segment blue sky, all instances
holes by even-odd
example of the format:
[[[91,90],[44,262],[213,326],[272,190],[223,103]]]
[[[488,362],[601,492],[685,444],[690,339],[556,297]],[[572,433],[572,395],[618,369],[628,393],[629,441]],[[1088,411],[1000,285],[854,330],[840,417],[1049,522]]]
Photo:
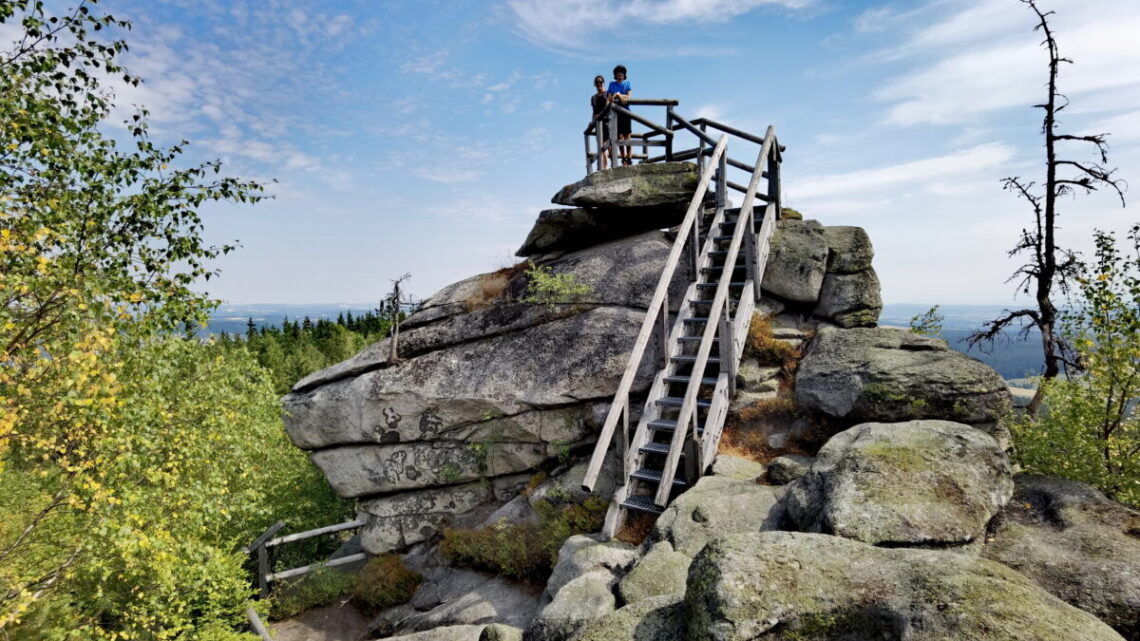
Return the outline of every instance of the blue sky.
[[[513,253],[557,189],[583,175],[582,140],[593,76],[625,63],[636,96],[676,98],[685,117],[707,116],[756,133],[773,124],[786,149],[784,202],[827,225],[863,225],[873,240],[886,303],[1006,303],[1014,292],[1004,281],[1017,265],[1004,256],[1031,213],[998,182],[1009,174],[1035,179],[1043,172],[1039,113],[1030,107],[1044,98],[1046,60],[1031,12],[1017,0],[947,0],[892,2],[835,0],[569,0],[308,2],[300,0],[103,0],[101,7],[133,22],[127,64],[146,81],[140,88],[119,87],[120,103],[147,105],[158,140],[190,139],[192,158],[222,158],[230,174],[275,181],[275,200],[252,207],[216,206],[206,209],[207,233],[216,242],[238,239],[244,247],[219,263],[223,277],[209,282],[210,293],[231,303],[372,302],[389,289],[391,279],[410,271],[410,289],[422,298],[449,282],[516,262]],[[1110,161],[1122,177],[1140,185],[1140,2],[1129,0],[1042,0],[1042,7],[1057,11],[1053,24],[1063,52],[1077,63],[1064,68],[1060,86],[1072,100],[1063,122],[1071,133],[1112,132]],[[1139,217],[1107,194],[1062,201],[1062,241],[1087,250],[1092,228],[1122,230]]]

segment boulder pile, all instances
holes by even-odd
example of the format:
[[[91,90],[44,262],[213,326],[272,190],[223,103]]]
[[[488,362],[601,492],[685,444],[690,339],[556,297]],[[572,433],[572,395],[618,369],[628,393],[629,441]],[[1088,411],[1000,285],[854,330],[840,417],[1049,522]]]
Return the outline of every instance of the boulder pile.
[[[877,325],[881,302],[870,240],[860,227],[829,227],[794,215],[779,221],[764,275],[761,310],[771,316],[772,337],[802,354],[795,372],[751,360],[741,366],[733,412],[774,403],[791,417],[784,429],[817,437],[809,452],[773,430],[750,460],[721,453],[708,475],[672,502],[639,542],[605,541],[598,534],[569,537],[545,585],[520,584],[442,563],[433,545],[444,527],[501,527],[504,523],[534,522],[536,500],[583,501],[581,457],[593,444],[672,243],[669,227],[679,222],[697,181],[696,167],[682,162],[600,171],[559,191],[553,201],[569,208],[542,211],[519,253],[528,263],[456,282],[433,295],[404,323],[395,360],[388,339],[299,382],[284,400],[287,430],[343,496],[357,498],[363,550],[376,554],[399,550],[426,578],[412,602],[383,612],[373,624],[375,632],[413,641],[775,640],[840,641],[851,639],[1021,641],[1140,639],[1140,515],[1078,483],[1014,474],[1003,417],[1011,410],[1010,392],[995,371],[936,340]],[[587,286],[588,295],[541,305],[523,301],[535,266]],[[670,301],[679,301],[690,280],[686,264],[673,282]],[[619,471],[615,463],[596,490],[608,500]],[[651,353],[635,387],[644,392],[653,374]]]

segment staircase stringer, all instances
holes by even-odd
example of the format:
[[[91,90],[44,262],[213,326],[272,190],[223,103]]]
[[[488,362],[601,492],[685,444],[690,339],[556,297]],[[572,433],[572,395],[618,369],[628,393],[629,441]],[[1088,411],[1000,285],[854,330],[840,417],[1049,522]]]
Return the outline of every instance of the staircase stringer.
[[[775,139],[773,127],[769,127],[741,206],[712,303],[707,314],[707,321],[693,366],[694,376],[690,379],[677,420],[677,428],[674,432],[655,496],[655,504],[664,507],[668,502],[683,447],[689,434],[690,421],[695,422],[699,377],[707,364],[713,341],[719,331],[721,340],[732,340],[731,349],[723,349],[722,354],[731,355],[731,362],[725,371],[726,363],[721,363],[721,372],[735,377],[735,367],[738,362],[735,346],[735,337],[724,336],[725,331],[731,332],[735,324],[730,322],[721,323],[722,314],[730,319],[730,284],[742,246],[757,240],[756,235],[747,233],[754,230],[754,204],[760,180],[766,175],[762,168],[772,153]],[[755,280],[755,264],[746,264],[749,276]],[[746,251],[745,256],[759,255],[761,247],[753,253]],[[719,174],[721,184],[725,181],[723,167]],[[722,425],[711,426],[706,422],[706,430],[714,426],[717,433]],[[765,222],[771,224],[770,219],[777,215],[765,216]],[[692,439],[700,435],[694,429]],[[772,213],[771,203],[765,213]],[[711,232],[706,242],[711,242],[713,238]],[[718,435],[708,440],[720,441]],[[728,379],[727,384],[731,389],[733,381]]]

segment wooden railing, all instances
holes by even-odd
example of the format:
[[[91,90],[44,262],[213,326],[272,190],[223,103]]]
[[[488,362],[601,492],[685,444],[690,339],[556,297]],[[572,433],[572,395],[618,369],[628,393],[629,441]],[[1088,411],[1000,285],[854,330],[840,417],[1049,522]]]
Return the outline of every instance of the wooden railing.
[[[696,189],[677,234],[633,347],[630,358],[616,392],[583,481],[583,488],[592,491],[604,461],[605,453],[613,440],[619,421],[622,425],[621,436],[618,443],[620,457],[623,462],[623,478],[628,478],[630,473],[630,453],[629,427],[630,393],[650,340],[655,331],[661,333],[660,343],[665,345],[669,315],[668,292],[683,252],[689,243],[697,244],[699,237],[698,221],[703,214],[704,199],[713,176],[714,167],[711,162],[702,172]],[[713,163],[722,157],[727,143],[727,136],[722,136],[713,149]]]
[[[583,481],[583,488],[593,490],[607,451],[616,434],[624,479],[628,479],[639,447],[649,438],[644,413],[632,440],[629,433],[630,393],[653,333],[657,333],[662,363],[683,329],[680,313],[670,333],[668,291],[685,248],[690,247],[695,279],[702,265],[709,265],[714,243],[710,235],[701,246],[700,222],[710,183],[715,180],[717,213],[709,229],[717,229],[724,216],[728,187],[744,193],[744,199],[716,290],[671,441],[670,449],[654,501],[658,506],[666,505],[682,452],[688,449],[695,455],[686,460],[699,459],[699,474],[708,468],[715,457],[725,414],[735,386],[736,368],[743,350],[749,321],[759,293],[771,235],[781,210],[779,168],[782,151],[770,126],[763,139],[709,119],[698,119],[690,122],[674,112],[675,100],[633,101],[629,104],[665,105],[667,126],[663,127],[637,116],[636,120],[653,130],[632,141],[617,141],[613,114],[627,110],[611,104],[610,142],[606,145],[595,120],[586,130],[586,160],[588,173],[599,164],[601,152],[624,144],[645,145],[647,140],[660,134],[664,140],[650,142],[665,148],[665,154],[653,157],[643,154],[642,162],[696,160],[700,168],[700,180],[677,234],[620,382]],[[703,434],[697,429],[696,402],[702,376],[718,332],[721,367]],[[740,249],[745,249],[747,276],[734,318],[728,314],[729,286]],[[755,164],[750,165],[727,156],[727,144],[729,135],[762,146]],[[689,132],[697,139],[695,148],[677,151],[674,147],[676,135]],[[756,200],[766,202],[765,213],[759,234],[755,228],[753,210]],[[728,179],[728,168],[749,172],[748,186],[741,186]],[[665,384],[660,371],[649,396]],[[684,299],[692,300],[697,286],[692,283]],[[758,193],[761,178],[768,180],[766,193]],[[716,141],[708,133],[709,128],[722,133]],[[597,151],[590,151],[590,136],[597,140]]]
[[[334,567],[353,563],[365,559],[367,555],[363,553],[352,554],[325,562],[275,572],[273,566],[273,548],[284,544],[359,528],[366,524],[363,520],[356,520],[274,538],[275,534],[285,527],[285,522],[279,520],[249,544],[243,548],[243,552],[256,556],[256,573],[260,599],[269,596],[269,584],[279,581],[303,575],[321,567]]]

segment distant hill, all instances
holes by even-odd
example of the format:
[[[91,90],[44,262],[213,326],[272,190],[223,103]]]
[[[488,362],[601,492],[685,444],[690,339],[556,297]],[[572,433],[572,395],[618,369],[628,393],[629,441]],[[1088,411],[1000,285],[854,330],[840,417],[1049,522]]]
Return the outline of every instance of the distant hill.
[[[208,326],[199,334],[219,334],[223,332],[231,334],[245,334],[250,318],[257,327],[281,325],[283,319],[298,320],[307,316],[314,320],[322,319],[335,320],[339,314],[351,312],[354,316],[376,310],[376,306],[367,304],[251,304],[247,305],[223,305],[211,316]]]
[[[986,322],[999,316],[1007,307],[992,305],[939,305],[939,312],[944,316],[942,337],[949,343],[950,347],[980,360],[991,366],[1006,379],[1016,379],[1039,375],[1045,369],[1041,352],[1040,333],[1034,329],[1023,339],[1015,332],[1006,339],[1000,339],[984,351],[978,348],[968,348],[965,342],[966,337],[981,327]],[[931,305],[905,304],[886,304],[880,316],[880,324],[907,327],[914,316],[925,313]]]
[[[952,348],[985,362],[1007,379],[1022,378],[1037,375],[1043,370],[1039,333],[1033,330],[1025,340],[1015,335],[997,342],[989,353],[976,349],[968,349],[963,340],[983,324],[999,315],[1005,307],[990,305],[943,305],[938,308],[944,316],[942,337]],[[224,305],[215,312],[203,334],[244,333],[250,318],[258,327],[280,325],[284,318],[292,320],[305,318],[335,320],[341,313],[363,314],[376,308],[373,304],[278,304]],[[884,305],[879,324],[908,327],[911,318],[928,310],[930,305],[906,304]]]

